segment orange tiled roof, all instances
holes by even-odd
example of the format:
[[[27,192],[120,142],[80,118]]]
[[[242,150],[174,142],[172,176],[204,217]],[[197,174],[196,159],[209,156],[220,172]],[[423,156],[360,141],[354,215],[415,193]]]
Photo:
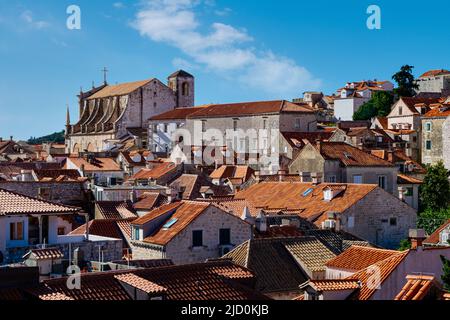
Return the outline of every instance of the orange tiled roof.
[[[438,244],[440,241],[440,235],[441,231],[450,226],[450,219],[443,224],[424,241],[424,243],[433,244]]]
[[[353,280],[339,279],[333,280],[329,279],[331,280],[313,280],[309,281],[309,285],[311,285],[315,290],[320,291],[332,291],[351,290],[355,290],[359,288],[359,283],[357,280]]]
[[[357,271],[364,269],[376,263],[394,255],[398,254],[398,251],[381,249],[374,248],[361,246],[357,246],[353,245],[342,253],[334,258],[330,260],[325,265],[330,268],[336,268]]]
[[[6,190],[0,188],[0,216],[4,215],[19,214],[49,214],[47,213],[57,214],[74,213],[80,210],[77,208],[67,206],[53,203],[48,201],[38,199],[30,197]]]
[[[313,108],[305,106],[300,106],[284,100],[278,100],[274,101],[268,101],[250,102],[226,104],[220,104],[212,105],[192,114],[187,118],[198,118],[219,117],[240,116],[264,114],[278,114],[284,112],[307,113],[311,113],[315,112]]]
[[[420,275],[409,275],[406,277],[407,281],[405,285],[394,299],[395,300],[422,300],[426,296],[433,285],[434,280],[435,280],[434,276]]]
[[[85,172],[111,171],[122,171],[117,163],[111,158],[96,158],[89,162],[86,159],[77,157],[69,157],[68,160],[72,162],[77,168],[81,169],[82,165],[84,165],[84,168]]]
[[[450,71],[443,69],[438,69],[434,70],[431,70],[426,72],[419,77],[421,78],[434,77],[436,76],[450,74]]]
[[[100,98],[104,98],[108,97],[125,95],[129,94],[143,86],[152,81],[154,79],[150,79],[146,80],[132,82],[113,85],[109,85],[105,87],[99,91],[87,98],[90,100]]]
[[[103,218],[104,219],[120,219],[137,218],[137,215],[134,209],[133,205],[131,201],[127,200],[128,201],[100,201],[96,202],[96,208]]]
[[[441,105],[441,107],[436,107],[431,110],[424,115],[424,118],[444,117],[446,117],[450,116],[450,104],[445,104],[447,105]],[[444,106],[446,107],[442,112],[440,108],[443,107]]]
[[[225,178],[243,179],[245,182],[251,175],[255,171],[248,166],[240,165],[233,166],[235,165],[222,165],[222,166],[215,170],[210,174],[210,178],[213,179],[227,179]]]
[[[165,296],[168,300],[188,301],[193,300],[267,300],[267,297],[249,288],[254,278],[253,274],[247,269],[227,261],[213,261],[205,263],[173,266],[166,266],[144,269],[114,271],[99,273],[87,273],[81,275],[81,290],[71,290],[66,287],[67,278],[61,278],[44,281],[39,287],[26,290],[33,295],[39,297],[45,294],[62,294],[76,300],[88,300],[92,301],[105,300],[121,301],[132,299],[115,276],[132,273],[145,280],[167,289]],[[241,283],[249,286],[240,285]]]
[[[406,175],[402,174],[398,174],[397,178],[398,184],[423,184],[423,181],[418,179],[411,176]]]
[[[174,219],[178,220],[170,228],[166,229],[162,227],[158,229],[155,233],[148,237],[143,240],[144,242],[156,244],[161,245],[165,245],[168,243],[177,235],[182,231],[211,205],[209,203],[203,202],[183,201],[179,207],[177,207],[175,212],[171,216],[169,220]]]
[[[132,273],[128,273],[130,274],[125,274],[115,275],[114,277],[120,281],[125,283],[133,287],[145,292],[149,294],[162,293],[166,293],[167,289],[161,286],[150,281],[140,277]]]
[[[61,251],[60,249],[54,248],[48,248],[44,249],[34,249],[30,250],[30,252],[26,254],[24,258],[32,254],[35,256],[36,260],[53,259],[59,259],[64,257],[64,255]]]
[[[163,204],[166,200],[167,202],[167,197],[158,193],[154,192],[156,193],[145,193],[140,200],[133,205],[134,209],[139,210],[147,210],[149,211],[156,207],[158,207]]]
[[[321,142],[321,154],[327,159],[335,160],[339,160],[343,166],[349,166],[374,166],[372,167],[383,166],[390,167],[394,165],[388,162],[361,150],[346,143],[340,142]]]
[[[206,105],[204,106],[200,106],[189,108],[177,108],[175,109],[150,118],[150,120],[154,121],[167,120],[183,120],[194,113],[210,106],[211,105]]]
[[[369,300],[372,296],[377,290],[371,283],[370,278],[372,275],[374,273],[367,269],[364,269],[345,279],[350,280],[359,280],[361,283],[361,289],[351,298],[358,300]],[[372,266],[379,268],[380,272],[380,286],[404,260],[410,251],[408,250],[391,256],[384,260],[377,262]]]
[[[329,212],[343,212],[352,206],[378,187],[377,185],[363,184],[346,184],[346,190],[329,202],[323,200],[323,190],[330,186],[343,184],[323,183],[315,186],[311,183],[281,182],[264,182],[253,185],[235,195],[235,200],[246,200],[258,208],[278,210],[292,210],[298,212],[299,216],[319,224],[325,219],[325,214]]]
[[[171,172],[177,169],[177,167],[175,163],[169,162],[161,162],[163,163],[156,164],[153,168],[149,169],[142,169],[135,174],[128,179],[130,180],[141,180],[158,179]]]
[[[166,204],[151,211],[145,215],[133,221],[133,225],[143,225],[169,212],[174,210],[183,204],[181,203],[183,202],[176,202],[172,203]]]
[[[122,239],[123,237],[122,233],[117,223],[118,220],[102,219],[91,220],[88,224],[89,234],[104,237],[116,239]],[[69,233],[69,235],[84,235],[86,230],[86,223]]]

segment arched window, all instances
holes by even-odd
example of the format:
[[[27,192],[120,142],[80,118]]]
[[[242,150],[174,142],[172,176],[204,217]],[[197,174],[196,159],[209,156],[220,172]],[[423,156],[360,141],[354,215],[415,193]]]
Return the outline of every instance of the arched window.
[[[188,96],[189,94],[189,83],[185,82],[182,85],[182,95],[184,96]]]

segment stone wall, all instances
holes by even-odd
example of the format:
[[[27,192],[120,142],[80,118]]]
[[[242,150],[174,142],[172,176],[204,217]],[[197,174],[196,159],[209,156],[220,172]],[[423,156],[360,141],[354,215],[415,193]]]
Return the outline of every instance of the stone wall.
[[[219,229],[231,229],[231,244],[235,247],[252,238],[252,226],[242,220],[238,217],[231,215],[215,207],[210,206],[208,209],[173,238],[164,248],[164,253],[156,245],[152,248],[149,246],[132,245],[133,259],[155,259],[166,258],[170,259],[176,264],[196,263],[203,262],[208,259],[220,257],[219,248]],[[203,230],[203,247],[195,248],[192,247],[192,232],[195,230]]]
[[[443,126],[446,119],[442,117],[443,118],[424,118],[422,121],[422,163],[427,164],[434,164],[443,159]],[[431,142],[431,150],[426,150],[426,143],[429,139]],[[426,125],[429,121],[432,126],[431,131],[426,131]]]
[[[0,181],[0,188],[2,188],[14,192],[26,195],[31,197],[38,198],[43,189],[48,195],[46,200],[67,205],[81,206],[86,201],[85,184],[78,182],[48,182],[28,181],[24,182],[12,181]]]
[[[416,228],[417,213],[414,209],[394,196],[379,188],[377,188],[365,197],[340,215],[341,218],[340,225],[343,230],[362,238],[382,247],[397,249],[401,240],[408,238],[409,229]],[[391,218],[396,220],[395,225],[391,224]]]
[[[443,147],[443,158],[445,167],[449,170],[450,170],[450,117],[447,117],[447,118],[444,123],[442,131]]]

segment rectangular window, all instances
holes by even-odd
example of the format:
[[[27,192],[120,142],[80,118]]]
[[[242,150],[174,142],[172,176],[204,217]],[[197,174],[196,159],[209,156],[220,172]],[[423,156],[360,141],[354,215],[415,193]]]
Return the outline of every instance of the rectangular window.
[[[168,125],[166,124],[164,124],[164,133],[167,133],[168,131]]]
[[[391,227],[392,226],[396,226],[397,224],[397,218],[395,217],[391,217],[389,221]]]
[[[300,118],[296,118],[295,121],[295,127],[296,129],[300,129],[301,127],[301,120]]]
[[[57,231],[57,235],[60,236],[67,234],[65,232],[65,227],[58,227]]]
[[[230,229],[220,229],[219,232],[219,244],[222,245],[227,245],[231,244],[231,233]]]
[[[196,230],[192,232],[192,247],[202,247],[203,245],[203,231],[201,230]]]
[[[432,146],[432,141],[430,140],[426,140],[426,150],[431,150]]]
[[[157,133],[158,129],[158,125],[154,124],[156,125],[151,126],[153,127],[153,133]]]
[[[411,187],[407,187],[409,188],[406,188],[405,196],[413,196],[413,188]]]
[[[138,240],[139,242],[140,238],[140,234],[139,230],[140,232],[139,228],[134,228],[134,240]]]
[[[15,223],[10,223],[10,240],[16,241],[24,240],[24,230],[23,222],[17,222]]]
[[[427,132],[431,132],[432,130],[432,123],[431,122],[427,122],[425,126],[426,126],[426,130]]]
[[[234,119],[236,120],[233,120],[233,130],[236,131],[237,131],[238,127],[238,120]]]
[[[353,183],[356,184],[362,184],[363,182],[362,175],[354,175],[353,178]]]
[[[378,184],[380,188],[385,189],[386,189],[387,181],[387,180],[386,176],[379,176],[378,179]]]
[[[263,119],[263,130],[266,130],[267,128],[267,119]]]
[[[202,123],[202,133],[205,133],[206,131],[206,120],[203,120]]]

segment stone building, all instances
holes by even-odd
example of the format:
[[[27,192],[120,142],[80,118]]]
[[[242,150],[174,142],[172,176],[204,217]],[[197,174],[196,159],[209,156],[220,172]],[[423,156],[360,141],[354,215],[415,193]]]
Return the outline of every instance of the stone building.
[[[169,76],[167,86],[156,78],[140,81],[111,85],[105,84],[101,86],[79,94],[79,110],[80,118],[77,123],[71,125],[69,112],[67,116],[66,133],[66,153],[78,153],[87,150],[91,152],[100,152],[111,148],[113,144],[129,134],[133,135],[137,132],[147,132],[149,118],[179,107],[192,107],[194,103],[194,77],[181,69]],[[144,136],[143,141],[148,140]]]
[[[422,119],[422,163],[427,164],[434,164],[442,160],[447,169],[450,169],[450,97],[442,103],[436,104],[432,106],[432,110],[426,113]]]
[[[170,259],[176,264],[196,263],[203,262],[208,259],[218,258],[229,252],[236,246],[252,238],[252,225],[241,219],[221,209],[216,205],[206,202],[183,201],[165,205],[132,222],[132,245],[133,259],[158,259],[165,258]]]
[[[397,194],[397,168],[391,163],[363,151],[348,144],[340,142],[319,142],[315,144],[308,143],[292,161],[289,165],[289,174],[301,174],[304,182],[312,181],[314,172],[319,183],[323,178],[323,181],[334,183],[375,184],[392,194]]]
[[[445,96],[450,94],[450,71],[442,69],[437,70],[431,70],[421,75],[416,81],[416,82],[419,87],[416,91],[420,94],[421,93],[438,93]]]
[[[297,216],[321,229],[332,229],[349,233],[376,245],[388,248],[397,248],[400,241],[407,238],[409,229],[415,227],[417,214],[414,209],[393,195],[373,184],[319,183],[279,182],[262,182],[251,186],[235,195],[235,200],[246,200],[254,206],[261,208],[266,212],[280,212],[279,218],[283,218],[283,213]]]

